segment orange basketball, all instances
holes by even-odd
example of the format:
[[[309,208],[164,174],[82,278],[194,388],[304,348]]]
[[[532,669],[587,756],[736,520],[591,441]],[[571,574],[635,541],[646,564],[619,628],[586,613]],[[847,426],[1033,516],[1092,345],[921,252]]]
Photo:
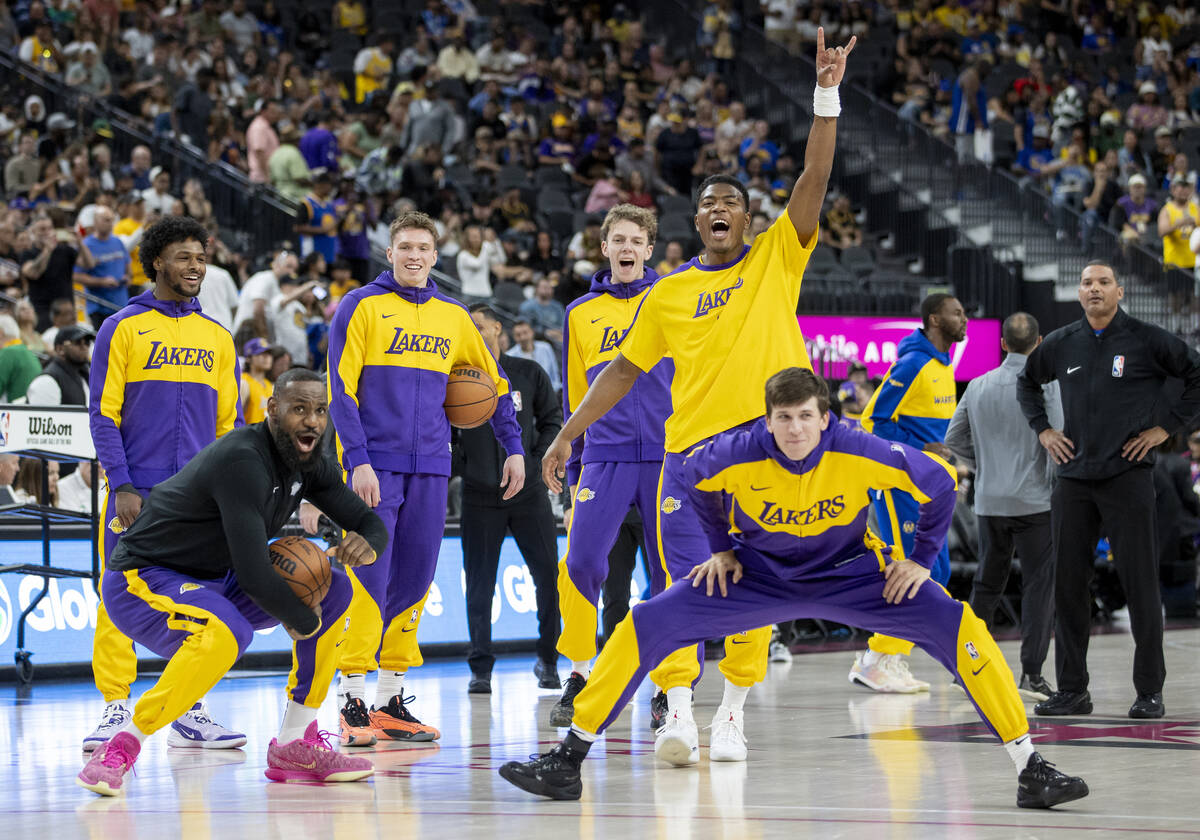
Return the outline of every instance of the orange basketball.
[[[302,536],[287,536],[270,543],[268,547],[271,565],[280,577],[287,581],[294,593],[310,607],[314,607],[322,601],[331,586],[331,568],[328,556],[315,544]]]
[[[477,427],[488,421],[494,413],[498,398],[494,382],[489,374],[481,368],[469,366],[461,366],[451,370],[447,383],[444,407],[447,418],[451,425],[465,429]]]

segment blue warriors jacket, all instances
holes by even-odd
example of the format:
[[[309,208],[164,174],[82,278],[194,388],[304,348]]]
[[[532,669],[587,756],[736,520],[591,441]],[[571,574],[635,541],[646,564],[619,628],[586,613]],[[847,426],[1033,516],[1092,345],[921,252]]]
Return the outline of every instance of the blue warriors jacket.
[[[899,343],[897,357],[879,388],[875,391],[863,412],[861,420],[864,429],[888,440],[896,441],[920,448],[929,442],[943,442],[956,406],[956,386],[949,353],[938,351],[925,335],[922,329],[917,329]]]
[[[613,282],[611,269],[604,269],[594,274],[589,293],[573,301],[566,309],[562,354],[564,423],[578,407],[593,381],[617,354],[620,342],[629,328],[646,293],[659,278],[654,271],[646,266],[643,277],[628,284]],[[582,464],[604,462],[661,462],[664,456],[665,422],[672,412],[671,388],[674,366],[670,359],[664,359],[638,378],[631,390],[605,415],[590,426],[585,435],[575,440],[566,468],[568,487],[578,484]]]
[[[956,478],[948,465],[907,445],[890,442],[834,422],[823,432],[818,446],[804,460],[792,461],[780,450],[762,418],[748,428],[723,433],[692,451],[685,462],[690,498],[713,552],[750,548],[778,577],[793,580],[832,569],[866,553],[875,553],[881,565],[891,548],[866,528],[872,490],[899,489],[912,495],[920,504],[911,560],[931,569],[951,523],[955,502]]]
[[[240,374],[232,337],[226,328],[204,314],[195,298],[182,302],[157,300],[151,291],[137,296],[101,325],[94,347],[90,378],[90,427],[97,455],[107,474],[108,487],[115,489],[127,484],[145,490],[174,475],[203,447],[242,423],[239,394]]]
[[[456,366],[469,365],[483,369],[492,378],[500,398],[490,424],[508,455],[525,454],[508,384],[463,305],[439,292],[432,279],[420,289],[398,285],[391,271],[384,271],[367,286],[350,291],[338,306],[331,325],[328,350],[330,413],[336,430],[339,456],[346,471],[363,464],[391,472],[449,475],[451,470],[450,426],[443,409],[449,372]]]

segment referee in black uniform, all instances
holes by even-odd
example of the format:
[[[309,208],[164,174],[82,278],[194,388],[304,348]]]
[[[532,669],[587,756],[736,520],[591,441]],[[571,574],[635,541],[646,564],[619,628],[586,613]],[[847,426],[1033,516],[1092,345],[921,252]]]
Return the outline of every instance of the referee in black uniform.
[[[1050,334],[1030,355],[1023,374],[1018,380],[1018,399],[1029,423],[1059,468],[1051,502],[1052,527],[1059,555],[1055,591],[1057,691],[1034,708],[1037,715],[1078,715],[1092,712],[1086,663],[1091,617],[1090,585],[1096,544],[1103,529],[1111,542],[1117,574],[1127,597],[1135,648],[1133,678],[1137,698],[1128,712],[1132,718],[1159,718],[1165,713],[1161,690],[1164,682],[1163,629],[1155,532],[1154,448],[1200,413],[1200,356],[1177,337],[1160,328],[1129,316],[1119,305],[1125,290],[1110,264],[1094,259],[1083,269],[1078,293],[1085,317]],[[1063,430],[1054,429],[1048,421],[1041,386],[1055,379],[1060,383],[1065,421]],[[1171,377],[1184,380],[1183,394],[1168,405],[1163,386]]]
[[[545,485],[541,479],[541,458],[562,426],[562,408],[547,373],[536,362],[500,354],[499,337],[503,327],[495,311],[482,303],[471,308],[471,315],[485,342],[509,380],[527,459],[525,487],[509,501],[502,498],[501,473],[504,455],[489,425],[458,432],[455,450],[455,471],[463,477],[461,534],[466,580],[466,602],[470,647],[468,662],[473,675],[468,688],[469,693],[490,693],[490,680],[494,659],[491,642],[491,613],[501,547],[507,532],[513,535],[535,584],[539,636],[534,671],[542,688],[560,689],[556,645],[560,627],[557,593],[557,549],[556,526]]]

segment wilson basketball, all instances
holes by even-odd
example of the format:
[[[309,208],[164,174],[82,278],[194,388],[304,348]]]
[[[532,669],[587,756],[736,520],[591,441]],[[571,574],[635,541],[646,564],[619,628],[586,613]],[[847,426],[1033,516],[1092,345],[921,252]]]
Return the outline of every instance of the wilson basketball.
[[[271,565],[279,576],[288,582],[294,593],[310,607],[318,605],[329,590],[331,583],[331,568],[328,556],[315,544],[302,536],[287,536],[270,543],[268,547]]]
[[[451,425],[465,429],[477,427],[488,421],[494,413],[498,397],[494,382],[487,372],[480,368],[469,366],[464,366],[451,369],[446,389],[444,407],[447,418]]]

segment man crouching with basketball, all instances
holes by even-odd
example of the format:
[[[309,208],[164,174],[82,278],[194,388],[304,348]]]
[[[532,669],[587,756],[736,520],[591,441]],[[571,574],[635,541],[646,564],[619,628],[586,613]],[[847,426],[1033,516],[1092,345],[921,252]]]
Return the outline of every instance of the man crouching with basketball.
[[[344,572],[334,570],[327,594],[311,609],[272,566],[267,545],[307,497],[348,534],[337,548],[337,559],[348,568],[371,564],[388,542],[382,521],[343,482],[337,465],[321,456],[328,406],[322,377],[308,370],[292,369],[277,379],[264,422],[236,429],[203,449],[175,476],[157,486],[112,555],[102,579],[102,593],[114,623],[126,635],[168,661],[158,682],[137,701],[130,724],[95,752],[76,780],[81,786],[103,795],[117,795],[146,738],[172,721],[215,686],[250,644],[254,631],[281,624],[295,640],[286,709],[279,734],[268,747],[266,776],[274,781],[355,781],[373,775],[372,763],[335,752],[316,724],[317,713],[336,669],[335,650],[345,631],[343,618],[351,599],[351,584]]]

